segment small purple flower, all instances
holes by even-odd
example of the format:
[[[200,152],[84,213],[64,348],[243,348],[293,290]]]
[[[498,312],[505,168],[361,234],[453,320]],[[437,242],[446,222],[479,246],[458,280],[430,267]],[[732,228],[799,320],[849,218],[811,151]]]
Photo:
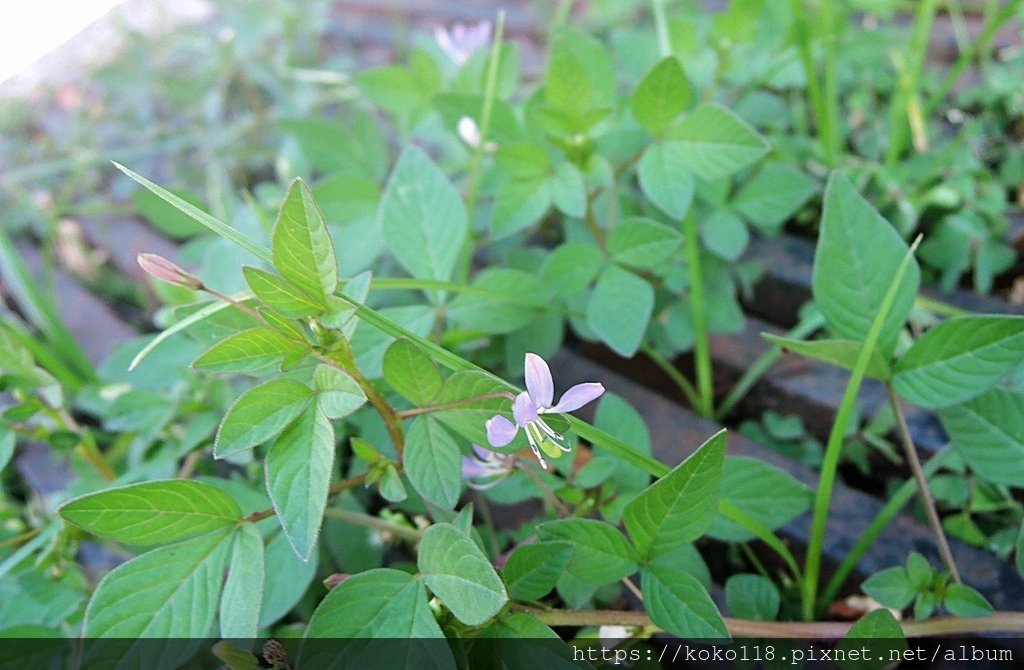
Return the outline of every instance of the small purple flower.
[[[440,27],[436,28],[434,33],[435,41],[456,65],[463,66],[476,51],[484,47],[490,42],[491,34],[491,22],[483,21],[475,25],[457,23],[452,26],[450,30]]]
[[[504,454],[485,449],[475,444],[471,444],[475,457],[462,457],[462,474],[470,488],[484,490],[493,487],[509,476],[515,466],[515,456],[510,454]]]
[[[575,385],[566,391],[556,404],[552,406],[554,387],[549,367],[542,358],[531,352],[525,355],[525,376],[527,391],[521,393],[514,399],[513,406],[514,423],[501,415],[496,415],[486,422],[488,440],[492,446],[503,447],[510,443],[521,428],[525,431],[530,446],[543,468],[548,467],[540,451],[543,451],[554,459],[571,450],[564,444],[564,437],[552,430],[540,415],[575,411],[601,396],[605,389],[601,383],[584,383]]]

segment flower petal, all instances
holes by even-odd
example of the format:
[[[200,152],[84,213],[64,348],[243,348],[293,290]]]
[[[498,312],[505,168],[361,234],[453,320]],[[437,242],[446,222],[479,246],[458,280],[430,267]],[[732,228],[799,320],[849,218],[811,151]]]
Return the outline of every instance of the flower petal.
[[[462,477],[466,479],[485,477],[491,474],[490,469],[483,463],[473,458],[463,456],[461,465]]]
[[[537,409],[550,407],[553,400],[553,394],[554,390],[552,377],[547,363],[540,357],[532,353],[526,353],[525,358],[525,378],[530,397]]]
[[[522,392],[515,397],[513,404],[513,415],[517,426],[525,428],[528,423],[538,418],[538,412],[533,400],[530,396],[528,392]]]
[[[605,390],[602,384],[598,383],[582,383],[572,387],[565,392],[555,406],[545,411],[547,413],[564,413],[574,411],[580,408],[601,396]]]
[[[478,445],[472,442],[471,446],[473,451],[478,458],[482,461],[486,461],[493,457],[494,452]]]
[[[488,440],[491,445],[497,447],[503,447],[510,443],[516,435],[519,429],[518,427],[502,415],[496,415],[486,422],[486,428]]]

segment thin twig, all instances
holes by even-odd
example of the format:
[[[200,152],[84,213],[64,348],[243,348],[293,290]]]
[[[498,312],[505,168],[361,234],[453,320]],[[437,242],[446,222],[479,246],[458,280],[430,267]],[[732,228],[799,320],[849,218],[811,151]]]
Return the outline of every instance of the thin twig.
[[[955,582],[960,583],[961,579],[939,517],[934,500],[930,493],[928,483],[909,431],[899,398],[891,384],[887,383],[886,388],[890,402],[897,420],[898,430],[907,460],[918,486],[918,491],[942,559]]]
[[[365,483],[367,474],[360,475],[341,480],[332,485],[328,491],[328,496],[331,497],[349,489]],[[244,518],[243,521],[250,522],[257,522],[275,515],[276,510],[272,507],[259,511],[255,512]]]
[[[476,401],[489,399],[504,398],[510,400],[514,400],[515,396],[509,392],[495,392],[480,395],[453,402],[436,405],[430,405],[396,412],[397,417],[403,419],[419,415],[433,412],[459,408]]]

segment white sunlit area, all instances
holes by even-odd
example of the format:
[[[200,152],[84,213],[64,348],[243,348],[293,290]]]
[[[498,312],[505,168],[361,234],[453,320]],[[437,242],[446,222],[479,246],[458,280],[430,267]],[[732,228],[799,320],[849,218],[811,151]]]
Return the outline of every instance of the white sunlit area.
[[[1024,652],[1024,0],[95,0],[0,4],[0,667],[134,670],[384,668],[551,670],[587,667],[919,667],[1009,670]]]

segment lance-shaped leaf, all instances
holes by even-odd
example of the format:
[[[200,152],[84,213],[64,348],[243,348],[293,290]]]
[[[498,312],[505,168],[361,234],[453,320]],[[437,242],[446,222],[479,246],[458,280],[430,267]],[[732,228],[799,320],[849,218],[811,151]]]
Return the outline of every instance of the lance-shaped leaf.
[[[697,539],[709,527],[717,512],[719,491],[727,436],[724,430],[713,436],[692,455],[634,499],[624,510],[623,519],[630,536],[641,555],[646,558],[651,558]]]
[[[392,253],[408,272],[418,278],[447,280],[451,277],[468,231],[468,215],[461,197],[444,174],[436,166],[422,149],[412,146],[403,152],[391,175],[381,202],[379,215],[384,237]]]
[[[88,605],[83,626],[83,636],[88,637],[152,638],[203,638],[209,635],[216,617],[232,536],[229,530],[223,529],[174,544],[152,550],[115,568],[100,581]]]
[[[939,413],[939,418],[950,437],[954,447],[972,469],[989,481],[1024,488],[1024,393],[999,388],[995,388],[969,401],[943,409]]]
[[[318,403],[320,408],[329,419],[341,419],[353,413],[366,403],[367,399],[365,393],[356,381],[349,375],[343,371],[327,365],[319,365],[314,372],[314,382],[318,392]]]
[[[335,447],[333,427],[328,417],[314,404],[284,430],[271,447],[265,461],[265,469],[267,490],[283,528],[297,556],[304,561],[308,560],[318,538],[327,501],[334,458]]]
[[[850,370],[854,369],[863,346],[862,342],[850,340],[804,340],[782,337],[767,333],[762,333],[762,337],[786,351],[789,351],[832,364]],[[885,381],[889,379],[891,375],[890,366],[883,356],[875,348],[872,352],[865,374],[871,378]]]
[[[474,626],[482,624],[497,613],[507,603],[508,597],[504,585],[485,555],[472,539],[451,524],[439,523],[428,528],[420,541],[418,564],[426,584],[463,624]]]
[[[59,507],[61,518],[97,536],[139,546],[165,544],[234,526],[241,517],[241,511],[233,499],[219,488],[197,481],[175,479],[134,484],[85,495],[72,500]]]
[[[314,395],[312,389],[291,379],[277,378],[252,388],[239,397],[225,416],[218,430],[214,445],[215,458],[222,458],[270,440],[278,434],[304,410]]]
[[[568,561],[572,555],[572,547],[568,542],[539,542],[520,546],[510,555],[503,569],[505,580],[510,598],[527,601],[537,600],[548,594],[555,586]]]
[[[669,132],[669,136],[685,145],[686,151],[680,154],[681,161],[695,174],[702,179],[710,181],[728,176],[754,163],[768,152],[769,146],[765,139],[743,120],[722,106],[713,103],[700,106],[684,118],[682,122]]]
[[[729,633],[714,603],[705,589],[696,578],[677,566],[655,564],[645,568],[641,575],[641,589],[643,593],[645,607],[653,622],[673,634],[683,638],[730,638]]]
[[[301,180],[296,179],[292,183],[280,209],[272,238],[272,256],[274,267],[287,279],[322,303],[336,290],[338,282],[338,269],[334,247],[323,216],[307,186]]]
[[[218,372],[248,372],[260,370],[280,362],[285,353],[295,345],[284,335],[276,330],[264,327],[258,327],[239,332],[226,338],[215,344],[193,361],[192,366],[197,369],[202,369]]]
[[[564,541],[572,545],[573,552],[566,567],[566,572],[576,578],[594,584],[612,583],[635,572],[639,568],[637,553],[618,529],[605,522],[592,519],[565,519],[544,523],[537,528],[542,540]]]
[[[837,173],[830,179],[825,192],[821,228],[815,258],[812,281],[814,298],[832,331],[841,338],[863,342],[908,251],[908,247],[896,231],[854,188],[845,176]],[[899,286],[879,336],[878,348],[884,357],[891,356],[899,333],[907,319],[917,293],[921,275],[916,262],[912,259]]]
[[[221,636],[225,638],[249,639],[257,637],[263,601],[265,573],[265,557],[263,540],[254,523],[244,523],[235,534],[230,562],[221,601],[219,621]]]
[[[652,69],[639,83],[631,99],[631,107],[635,118],[650,133],[656,135],[666,128],[690,103],[691,93],[689,84],[677,58],[670,56],[660,61]]]
[[[925,408],[934,409],[950,406],[978,396],[1024,363],[1024,316],[967,316],[949,319],[926,332],[897,362],[893,379],[894,386],[903,397]]]
[[[422,349],[406,339],[400,339],[392,343],[385,353],[383,361],[384,378],[393,389],[415,404],[422,405],[429,403],[441,391],[443,379],[437,366]]]
[[[416,417],[410,426],[406,437],[405,462],[406,473],[414,488],[426,499],[446,509],[452,509],[458,501],[461,490],[461,452],[453,437],[438,420],[430,416]]]
[[[454,670],[455,664],[451,651],[429,605],[428,595],[422,580],[406,572],[392,569],[374,569],[353,576],[331,590],[316,609],[306,630],[306,639],[299,653],[298,667],[324,669],[389,667],[398,670]]]
[[[255,295],[263,304],[288,316],[300,318],[323,312],[326,308],[326,301],[310,293],[283,277],[255,268],[244,266],[243,273],[247,282]]]

